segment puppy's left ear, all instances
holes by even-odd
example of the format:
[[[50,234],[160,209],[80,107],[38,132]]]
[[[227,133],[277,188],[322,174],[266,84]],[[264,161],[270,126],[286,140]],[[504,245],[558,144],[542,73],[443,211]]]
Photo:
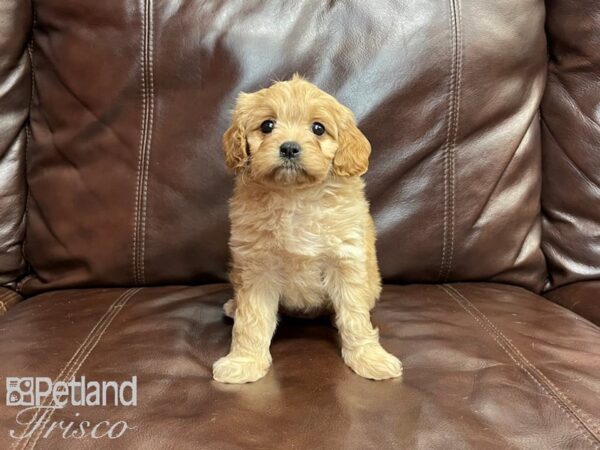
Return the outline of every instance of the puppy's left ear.
[[[371,146],[369,142],[362,132],[358,128],[353,117],[349,111],[346,115],[346,119],[338,132],[338,139],[339,147],[333,159],[333,170],[336,175],[341,176],[358,176],[362,175],[368,170],[369,158],[371,151]]]

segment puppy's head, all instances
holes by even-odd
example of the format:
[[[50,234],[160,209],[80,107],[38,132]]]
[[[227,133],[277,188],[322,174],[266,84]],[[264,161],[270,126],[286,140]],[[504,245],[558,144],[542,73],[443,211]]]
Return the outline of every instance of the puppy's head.
[[[294,186],[320,183],[330,176],[350,177],[363,175],[367,170],[371,148],[369,142],[357,127],[352,112],[331,96],[295,74],[291,80],[275,83],[268,88],[249,94],[243,92],[239,95],[231,126],[224,134],[223,145],[227,166],[255,180],[271,184]]]

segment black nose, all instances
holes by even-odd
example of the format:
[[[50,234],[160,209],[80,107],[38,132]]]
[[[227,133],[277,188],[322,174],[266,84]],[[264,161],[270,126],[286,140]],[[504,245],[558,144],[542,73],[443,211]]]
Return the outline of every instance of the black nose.
[[[292,141],[288,141],[281,144],[280,149],[280,157],[287,159],[292,159],[298,157],[301,150],[300,144]]]

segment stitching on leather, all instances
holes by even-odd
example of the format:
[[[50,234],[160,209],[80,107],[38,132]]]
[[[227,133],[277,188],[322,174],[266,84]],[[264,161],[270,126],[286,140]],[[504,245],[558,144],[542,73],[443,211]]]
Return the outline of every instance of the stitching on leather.
[[[4,294],[0,295],[0,301],[2,301],[7,298],[13,293],[9,291],[8,292],[4,292]]]
[[[590,422],[588,425],[596,434],[600,434],[600,426],[596,423],[594,418],[582,411],[550,380],[532,363],[528,360],[512,342],[474,305],[455,288],[450,285],[450,289],[454,291],[472,306],[476,311],[480,313],[483,319],[488,323],[490,327],[502,337],[513,350],[518,355],[530,366],[533,371],[547,383],[549,387],[553,389],[566,405],[578,412],[580,416],[581,416]],[[600,437],[596,438],[600,441]]]
[[[450,20],[452,35],[452,52],[449,82],[449,103],[446,118],[447,123],[446,138],[443,148],[444,205],[442,254],[438,279],[446,281],[451,271],[454,252],[455,206],[455,149],[458,131],[458,122],[460,102],[460,91],[462,76],[462,16],[460,4],[460,0],[450,0]]]
[[[463,40],[462,25],[462,17],[461,0],[455,0],[457,13],[455,13],[457,17],[456,27],[457,41],[457,74],[458,78],[455,90],[455,97],[454,120],[453,133],[450,148],[450,227],[449,236],[450,240],[446,273],[443,281],[447,280],[452,269],[454,254],[455,224],[455,188],[456,154],[456,146],[458,134],[460,114],[460,97],[462,81]]]
[[[114,319],[131,298],[143,288],[125,290],[109,307],[90,331],[86,337],[66,364],[61,370],[54,382],[65,381],[73,378],[82,365],[99,342]],[[30,448],[34,448],[56,408],[50,407],[43,410],[42,416],[38,419],[38,416],[42,408],[38,408],[34,417],[30,424],[35,424],[43,421],[42,425],[31,436],[27,436],[30,431],[30,426],[27,426],[20,438],[10,448],[17,449],[23,443],[22,449],[26,448],[34,435],[36,436]],[[50,406],[51,397],[46,397],[42,403],[42,406]]]
[[[446,257],[448,217],[448,166],[447,162],[448,158],[448,147],[450,140],[450,135],[452,110],[453,104],[452,104],[454,80],[454,39],[452,39],[452,53],[450,67],[450,76],[448,82],[448,91],[450,96],[446,113],[446,138],[442,149],[443,155],[443,184],[444,188],[443,211],[442,253],[438,278],[441,279],[445,265]],[[454,16],[453,1],[450,0],[450,25],[453,35],[454,33]]]
[[[154,122],[154,76],[153,67],[154,63],[153,56],[154,50],[153,46],[154,34],[153,30],[154,26],[153,21],[153,1],[149,0],[147,5],[148,51],[148,75],[150,100],[149,105],[149,123],[147,143],[146,160],[145,162],[142,201],[142,223],[140,237],[140,251],[141,253],[139,266],[140,270],[140,280],[141,284],[145,284],[145,249],[147,205],[147,189],[149,173],[149,160],[151,147]]]
[[[547,394],[568,417],[573,424],[581,431],[586,439],[593,445],[595,449],[600,449],[597,444],[600,440],[595,434],[594,425],[587,424],[570,409],[568,404],[569,402],[562,392],[555,386],[530,362],[521,353],[511,342],[508,338],[495,327],[479,309],[474,306],[470,301],[450,285],[437,286],[442,289],[452,298],[470,315],[475,319],[478,323],[494,340],[517,365],[522,370],[526,373],[543,392]],[[549,385],[545,385],[539,380],[535,376],[526,366],[526,365],[545,380]],[[488,328],[480,319],[480,318],[490,325]],[[462,299],[468,304],[463,304]],[[457,293],[454,296],[452,292]],[[549,387],[554,387],[554,390]]]
[[[74,378],[75,374],[76,374],[100,341],[106,332],[112,322],[124,306],[133,296],[139,289],[132,291],[127,297],[123,297],[120,303],[115,305],[110,316],[105,322],[102,329],[97,334],[94,342],[89,347],[86,353],[74,363],[74,367],[65,378],[67,380]],[[35,448],[36,445],[51,418],[56,410],[56,408],[51,408],[47,418],[44,421],[39,430],[35,439],[31,445],[31,449]]]
[[[108,309],[94,326],[80,345],[67,363],[61,370],[55,380],[56,381],[62,381],[64,373],[67,368],[71,364],[73,360],[79,353],[84,345],[87,345],[88,340],[90,337],[96,330],[104,319],[108,311]],[[30,431],[30,426],[28,425],[23,432],[20,438],[11,445],[11,449],[16,449],[20,443]],[[31,420],[30,424],[34,424],[38,422],[37,418],[39,413],[43,410],[39,407]],[[46,406],[50,402],[48,397],[43,401],[41,406]],[[121,298],[126,292],[118,297],[113,304]],[[110,309],[112,307],[112,303]]]
[[[18,301],[19,297],[15,292],[10,291],[2,295],[0,295],[0,316],[6,314],[8,311],[9,305],[12,306],[13,302],[12,300],[15,300],[15,305]],[[12,295],[13,296],[15,297],[11,299]]]
[[[145,2],[142,0],[140,9],[141,21],[141,59],[140,63],[141,69],[142,113],[141,115],[140,136],[136,174],[135,207],[134,214],[134,225],[132,247],[132,262],[133,280],[134,284],[139,284],[138,267],[138,260],[137,256],[138,248],[138,232],[140,192],[140,171],[142,167],[143,156],[145,145],[145,134],[146,128],[145,124],[147,111],[145,67],[145,31],[146,27],[145,18],[145,10],[144,8]]]
[[[596,426],[590,416],[584,413],[572,403],[570,399],[563,393],[517,349],[507,337],[474,305],[454,287],[447,285],[437,286],[460,305],[492,338],[504,351],[517,366],[528,375],[531,379],[543,392],[547,394],[583,435],[588,442],[596,449],[600,449],[600,440]]]
[[[5,299],[9,298],[9,297],[11,293],[10,292],[8,293],[3,294],[5,295],[0,295],[0,316],[3,315],[8,312],[8,309],[5,302]]]
[[[68,368],[68,371],[61,381],[65,381],[73,378],[93,350],[97,345],[114,319],[125,305],[141,288],[129,289],[119,296],[111,305],[86,338],[87,343],[84,347],[83,343],[60,373],[64,373]],[[43,422],[35,434],[35,438],[30,447],[32,450],[43,433],[47,424],[55,412],[56,408],[52,407],[45,410],[40,419],[31,423],[35,423],[43,420]],[[24,448],[28,447],[28,442],[34,436],[32,435],[25,442]],[[50,402],[44,402],[48,407]],[[87,351],[83,349],[87,346]]]
[[[91,336],[96,333],[97,328],[100,326],[108,312],[115,303],[127,293],[127,291],[121,294],[109,308],[101,317],[88,334],[67,363],[61,370],[55,380],[56,381],[62,381],[64,373],[71,364],[75,358],[81,351],[81,350],[88,342]],[[23,432],[21,436],[11,447],[11,449],[16,449],[20,443],[30,431],[30,426],[28,425]],[[30,424],[34,424],[38,422],[37,417],[41,410],[41,408],[36,411]],[[50,400],[48,397],[43,401],[41,406],[46,406]],[[27,445],[26,441],[25,445]]]
[[[154,114],[154,86],[153,63],[153,4],[151,0],[141,0],[140,5],[142,42],[141,47],[141,64],[142,104],[141,128],[136,175],[136,198],[135,202],[132,260],[134,284],[141,285],[145,284],[145,242],[147,199],[147,190],[149,167],[149,157],[151,145]]]
[[[144,138],[144,127],[146,104],[146,92],[143,65],[144,58],[142,53],[141,65],[142,65],[141,75],[142,81],[141,80],[142,88],[141,86],[142,94],[142,109],[140,131],[140,138],[138,150],[138,158],[136,170],[136,185],[135,194],[134,217],[134,223],[132,239],[132,263],[133,283],[137,284],[138,280],[137,271],[137,240],[138,218],[139,190],[139,174],[141,166]],[[144,18],[143,20],[144,15],[142,13],[142,28],[144,28],[143,24]]]

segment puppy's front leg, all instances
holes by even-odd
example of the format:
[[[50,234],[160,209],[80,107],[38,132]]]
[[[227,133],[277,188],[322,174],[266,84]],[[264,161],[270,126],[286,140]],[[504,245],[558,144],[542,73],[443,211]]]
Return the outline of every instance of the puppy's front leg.
[[[373,327],[370,317],[370,311],[375,299],[373,289],[366,280],[366,275],[352,263],[338,263],[327,269],[325,278],[326,288],[335,310],[335,321],[341,337],[342,345],[342,356],[345,362],[354,372],[363,377],[376,380],[380,380],[398,377],[402,374],[402,364],[396,357],[384,350],[379,341],[378,330]]]
[[[213,364],[213,376],[216,381],[227,383],[243,383],[256,381],[266,374],[271,364],[271,357],[269,349],[272,337],[276,327],[279,296],[279,291],[262,283],[237,290],[235,294],[237,305],[235,315],[230,353]]]

